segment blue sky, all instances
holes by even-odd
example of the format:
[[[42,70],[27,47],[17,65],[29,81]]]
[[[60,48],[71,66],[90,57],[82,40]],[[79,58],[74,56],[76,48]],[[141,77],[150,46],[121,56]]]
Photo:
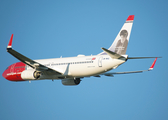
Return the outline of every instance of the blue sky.
[[[1,65],[0,72],[2,74],[6,67],[18,61],[18,60],[6,52],[6,47],[12,33],[14,34],[13,48],[17,51],[32,59],[54,58],[62,56],[65,57],[76,56],[79,54],[90,55],[94,55],[102,52],[101,47],[109,48],[128,16],[133,14],[135,17],[131,35],[127,50],[127,54],[132,57],[137,56],[162,56],[163,58],[157,60],[154,71],[137,74],[121,75],[117,75],[113,77],[106,77],[96,78],[92,77],[83,79],[79,86],[67,87],[62,85],[60,79],[53,82],[49,80],[29,82],[11,82],[6,80],[0,75],[0,119],[5,120],[12,120],[10,119],[22,120],[39,119],[44,120],[48,119],[69,120],[91,120],[95,119],[100,120],[104,119],[109,120],[113,119],[118,120],[149,120],[168,119],[168,92],[167,61],[168,57],[167,53],[168,49],[167,30],[168,10],[167,6],[168,2],[164,0],[155,1],[151,0],[134,1],[134,0],[121,1],[99,0],[86,0],[82,1],[78,0],[59,0],[48,1],[40,0],[31,0],[27,1],[15,0],[0,0],[0,53],[1,57],[0,61]],[[115,70],[117,72],[148,69],[152,63],[154,59],[145,59],[143,60],[129,60]]]

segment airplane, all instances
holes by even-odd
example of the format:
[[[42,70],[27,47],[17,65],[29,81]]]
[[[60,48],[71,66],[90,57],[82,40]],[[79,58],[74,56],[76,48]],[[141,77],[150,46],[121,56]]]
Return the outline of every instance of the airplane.
[[[46,80],[44,79],[53,80],[61,80],[63,85],[78,85],[81,81],[82,78],[87,77],[92,77],[90,76],[98,77],[103,76],[101,75],[112,77],[117,74],[141,73],[145,71],[151,71],[154,67],[155,64],[158,57],[128,57],[128,55],[126,55],[126,51],[130,36],[133,23],[134,19],[134,15],[129,15],[124,24],[116,37],[114,41],[108,49],[104,48],[100,48],[104,51],[96,55],[87,56],[83,55],[79,55],[76,57],[55,58],[51,59],[45,59],[33,60],[21,54],[13,49],[12,48],[13,34],[12,34],[7,47],[7,52],[9,53],[19,60],[21,61],[11,65],[3,72],[2,76],[8,80],[11,81],[27,81]],[[148,70],[131,71],[123,72],[107,72],[109,71],[116,68],[127,61],[129,59],[143,59],[146,58],[155,58],[154,62],[152,64]]]

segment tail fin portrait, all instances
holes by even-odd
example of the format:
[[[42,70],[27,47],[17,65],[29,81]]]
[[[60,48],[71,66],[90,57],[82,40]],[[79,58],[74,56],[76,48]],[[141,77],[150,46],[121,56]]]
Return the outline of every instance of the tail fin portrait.
[[[116,53],[121,55],[125,55],[126,53],[127,47],[129,40],[130,36],[133,23],[134,17],[134,15],[130,15],[127,19],[126,21],[119,32],[114,41],[108,50],[109,50]],[[103,52],[101,53],[99,54],[102,55],[106,54],[107,53]]]

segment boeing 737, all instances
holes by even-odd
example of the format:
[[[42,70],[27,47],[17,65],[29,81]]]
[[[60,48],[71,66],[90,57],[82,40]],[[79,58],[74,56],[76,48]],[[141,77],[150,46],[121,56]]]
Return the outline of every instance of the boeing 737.
[[[80,82],[82,78],[87,77],[93,76],[95,77],[99,77],[103,75],[113,77],[113,75],[118,74],[140,73],[145,71],[149,71],[153,69],[157,59],[157,57],[129,57],[126,54],[127,47],[129,40],[133,23],[134,17],[134,15],[130,15],[122,27],[117,36],[112,44],[108,49],[104,48],[100,48],[104,51],[96,55],[87,56],[83,55],[79,55],[76,57],[57,58],[51,59],[47,59],[33,60],[27,57],[12,49],[13,34],[12,34],[7,47],[7,52],[14,56],[16,58],[21,61],[13,64],[8,67],[7,68],[3,73],[2,76],[8,80],[11,81],[31,81],[48,79],[51,80],[61,79],[63,85],[78,85]],[[113,69],[115,69],[120,65],[124,63],[129,59],[142,59],[145,58],[155,58],[154,62],[152,64],[148,70],[133,71],[121,72],[107,72]]]

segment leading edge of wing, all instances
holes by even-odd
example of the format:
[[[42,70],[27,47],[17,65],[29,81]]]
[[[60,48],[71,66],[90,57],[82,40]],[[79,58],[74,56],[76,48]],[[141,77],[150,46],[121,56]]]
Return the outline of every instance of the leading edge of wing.
[[[46,70],[44,71],[50,71],[55,73],[56,74],[62,75],[60,74],[63,74],[59,72],[43,65],[33,60],[32,60],[16,51],[12,49],[13,34],[12,34],[9,42],[7,48],[7,52],[9,53],[22,62],[37,70],[42,71]]]
[[[111,72],[108,73],[104,73],[99,75],[112,76],[112,78],[114,74],[124,74],[137,73],[146,72],[144,71],[149,71],[153,70],[154,67],[157,59],[156,57],[152,64],[148,70],[145,70],[133,71],[119,72],[115,72],[109,73]]]

